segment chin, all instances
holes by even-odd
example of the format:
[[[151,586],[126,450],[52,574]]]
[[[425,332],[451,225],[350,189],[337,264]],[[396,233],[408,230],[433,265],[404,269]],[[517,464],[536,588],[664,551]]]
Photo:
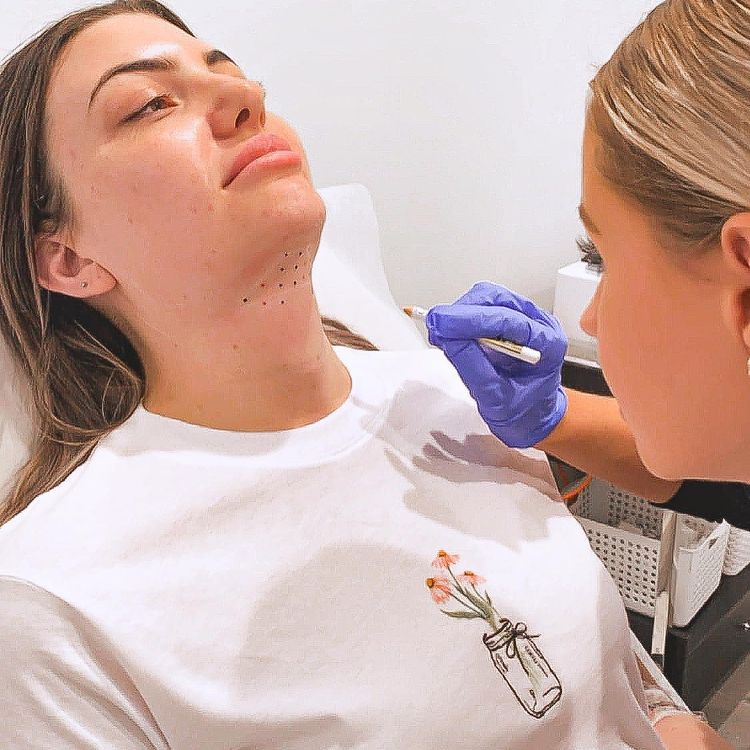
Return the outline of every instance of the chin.
[[[660,444],[656,441],[648,443],[636,440],[637,450],[642,461],[647,470],[655,476],[667,481],[680,482],[686,479],[721,480],[729,480],[729,476],[724,476],[722,469],[711,456],[703,450],[697,453],[684,445],[680,446],[680,441],[673,438]],[[664,448],[671,445],[676,447],[670,448]]]
[[[646,452],[638,448],[639,454],[644,465],[650,473],[659,478],[668,481],[678,482],[684,480],[687,475],[682,469],[679,462],[669,460],[669,457],[659,456],[651,456]]]
[[[658,439],[659,432],[647,431],[636,431],[631,424],[635,439],[637,452],[646,469],[656,477],[669,481],[680,481],[686,479],[686,455],[678,449],[670,449],[670,445],[674,444],[674,439],[666,441]],[[639,438],[639,434],[657,435],[656,439],[647,439]]]
[[[276,178],[267,184],[261,195],[253,195],[253,214],[262,218],[263,223],[274,224],[277,232],[287,236],[290,240],[295,239],[308,245],[313,243],[317,247],[326,217],[325,206],[322,199],[304,174],[300,173]]]

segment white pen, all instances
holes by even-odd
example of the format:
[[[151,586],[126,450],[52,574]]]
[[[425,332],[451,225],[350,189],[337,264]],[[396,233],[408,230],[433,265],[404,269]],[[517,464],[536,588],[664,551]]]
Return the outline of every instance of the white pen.
[[[476,339],[481,345],[533,365],[538,364],[541,358],[541,354],[538,350],[507,340],[495,338],[480,337]],[[428,312],[427,309],[417,306],[408,306],[403,308],[403,311],[413,319],[424,320]]]

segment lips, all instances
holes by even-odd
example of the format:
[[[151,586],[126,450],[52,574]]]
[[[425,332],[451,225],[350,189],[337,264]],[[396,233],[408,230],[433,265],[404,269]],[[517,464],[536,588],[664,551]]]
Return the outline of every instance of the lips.
[[[245,167],[262,156],[275,151],[293,151],[289,143],[277,135],[264,133],[252,137],[243,145],[240,151],[232,163],[223,187],[229,185]]]

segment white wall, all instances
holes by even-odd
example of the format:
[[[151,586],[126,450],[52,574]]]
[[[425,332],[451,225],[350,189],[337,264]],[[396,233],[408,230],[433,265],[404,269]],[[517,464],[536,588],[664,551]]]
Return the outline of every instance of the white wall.
[[[318,186],[354,181],[365,184],[373,195],[380,222],[386,265],[393,293],[400,303],[430,304],[453,299],[478,279],[491,279],[508,285],[551,308],[556,268],[577,259],[574,238],[582,231],[576,217],[580,177],[580,144],[587,82],[621,39],[657,2],[650,0],[442,0],[438,3],[425,0],[171,0],[170,4],[201,37],[225,50],[253,77],[261,78],[268,90],[268,106],[288,118],[303,135]],[[0,49],[3,55],[47,22],[84,3],[65,0],[30,0],[3,8]]]

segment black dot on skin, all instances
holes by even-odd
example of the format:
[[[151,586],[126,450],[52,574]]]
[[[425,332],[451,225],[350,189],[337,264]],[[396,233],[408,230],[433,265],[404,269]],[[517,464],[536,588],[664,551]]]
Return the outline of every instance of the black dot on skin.
[[[261,288],[265,288],[266,284],[265,286],[265,283],[262,283],[260,284]]]
[[[282,300],[281,299],[280,304],[284,305],[282,304],[285,304],[285,302],[286,301]]]
[[[297,284],[297,281],[296,280],[293,282],[294,286],[298,285]]]
[[[284,267],[280,267],[280,271],[282,272],[286,269]]]
[[[298,269],[298,265],[295,265],[294,268],[296,270]]]
[[[282,288],[283,287],[283,283],[279,283],[279,288]]]
[[[244,298],[243,299],[243,303],[247,303],[248,302],[248,298],[246,297]]]
[[[299,256],[300,258],[303,254],[302,252],[299,252]]]
[[[266,306],[267,304],[267,302],[265,301],[262,302],[263,306]]]

